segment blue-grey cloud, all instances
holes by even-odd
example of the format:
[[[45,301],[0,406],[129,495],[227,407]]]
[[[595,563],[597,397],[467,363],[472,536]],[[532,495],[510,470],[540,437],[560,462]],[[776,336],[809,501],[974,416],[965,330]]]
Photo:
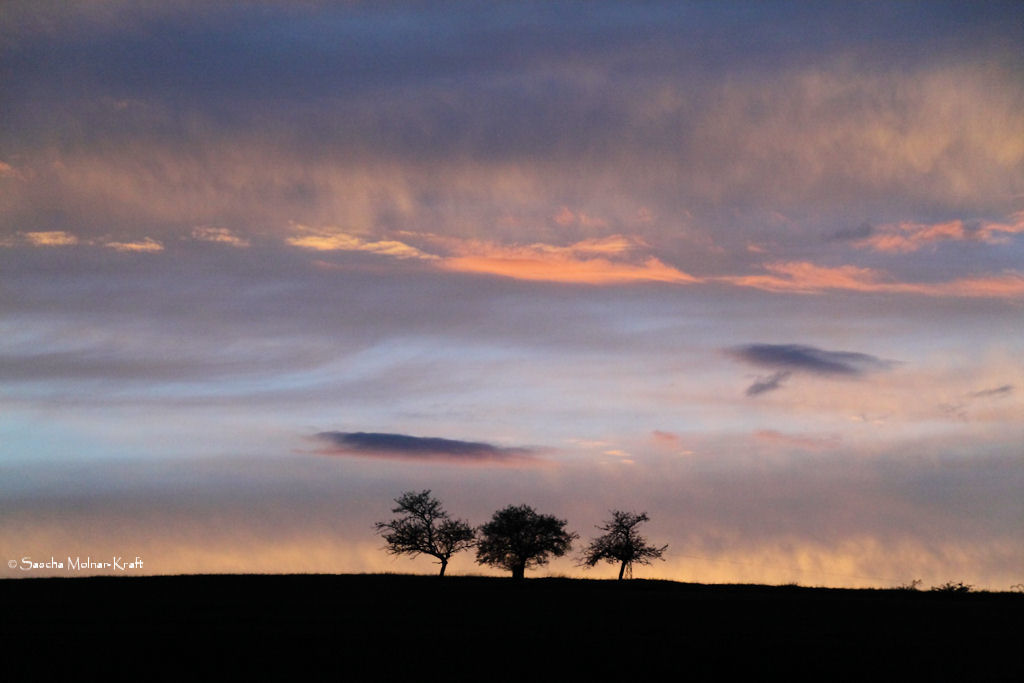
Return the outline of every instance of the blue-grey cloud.
[[[315,437],[330,444],[324,453],[342,455],[359,455],[375,457],[421,460],[443,460],[468,463],[519,463],[535,461],[534,449],[501,447],[484,442],[475,442],[433,437],[420,437],[394,433],[348,432],[320,432]]]
[[[794,344],[749,344],[729,349],[729,354],[738,359],[753,365],[786,372],[806,372],[812,374],[826,376],[858,376],[872,370],[881,370],[890,368],[894,363],[868,354],[845,351],[831,351],[809,346]]]
[[[892,361],[884,360],[868,354],[845,351],[831,351],[798,344],[749,344],[726,350],[729,355],[743,362],[759,367],[774,370],[773,374],[766,377],[759,377],[746,390],[746,396],[757,396],[781,388],[784,381],[797,371],[820,376],[857,377],[869,371],[887,369],[894,365]]]
[[[780,371],[766,377],[759,377],[745,392],[747,396],[755,396],[781,388],[783,381],[790,377],[792,373],[788,371]]]

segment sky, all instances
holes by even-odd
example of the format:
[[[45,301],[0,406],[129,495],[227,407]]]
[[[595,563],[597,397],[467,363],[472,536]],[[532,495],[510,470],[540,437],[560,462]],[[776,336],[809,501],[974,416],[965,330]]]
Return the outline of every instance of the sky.
[[[690,581],[881,587],[959,581],[999,591],[1024,581],[1024,6],[1019,3],[586,2],[402,3],[10,0],[0,5],[0,539],[6,577],[128,572],[22,566],[71,558],[144,560],[140,573],[275,572],[435,572],[431,559],[389,556],[375,530],[402,492],[430,489],[452,515],[478,526],[505,505],[524,503],[563,519],[585,544],[615,509],[649,513],[641,532],[668,551],[635,576]],[[614,578],[616,565],[580,568],[575,553],[528,574]],[[448,574],[497,573],[465,553],[453,558]]]

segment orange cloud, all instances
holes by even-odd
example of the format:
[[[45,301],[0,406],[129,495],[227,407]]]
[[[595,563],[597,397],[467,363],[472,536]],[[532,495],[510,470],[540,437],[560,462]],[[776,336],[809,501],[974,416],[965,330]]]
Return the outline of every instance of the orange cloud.
[[[565,247],[542,244],[523,246],[508,246],[476,241],[454,241],[449,243],[456,253],[446,258],[439,264],[441,268],[452,271],[495,275],[525,280],[602,285],[641,282],[694,283],[700,280],[666,264],[652,256],[638,263],[626,261],[618,257],[642,243],[617,235],[601,239],[587,240]]]
[[[207,226],[196,226],[192,231],[191,236],[195,239],[201,241],[221,243],[237,247],[250,247],[250,241],[237,235],[227,228],[223,228]]]
[[[371,241],[330,228],[316,229],[294,224],[300,234],[286,239],[287,244],[317,250],[367,251],[397,258],[415,258],[433,261],[438,268],[446,271],[492,275],[523,280],[600,285],[642,282],[692,283],[700,280],[651,256],[642,259],[628,258],[629,252],[647,246],[641,239],[622,235],[613,235],[585,240],[566,246],[537,243],[526,245],[506,245],[490,242],[446,237],[427,233],[401,233],[432,241],[449,254],[442,256],[431,254],[399,241]]]
[[[1008,235],[1024,233],[1024,211],[1011,215],[1011,223],[986,222],[973,229],[967,227],[962,220],[955,220],[943,223],[929,224],[906,222],[880,226],[876,233],[855,243],[857,247],[873,249],[877,251],[905,253],[915,251],[927,245],[945,241],[978,241],[990,244],[1004,243],[1008,239]]]
[[[11,238],[0,240],[0,246],[5,247],[29,246],[34,247],[57,247],[81,245],[100,245],[121,252],[158,252],[164,249],[163,244],[151,238],[146,237],[140,240],[126,241],[81,240],[75,235],[66,231],[34,231],[21,233]]]
[[[959,279],[945,282],[917,283],[891,281],[880,271],[848,265],[836,267],[825,267],[806,262],[777,262],[763,265],[769,274],[758,275],[721,277],[716,279],[740,286],[751,287],[768,291],[815,294],[827,290],[918,294],[922,295],[979,298],[1024,298],[1024,275],[1010,270],[1003,274]]]
[[[628,238],[622,235],[612,235],[607,237],[584,240],[576,243],[567,248],[555,247],[544,245],[535,245],[545,248],[549,251],[558,252],[569,249],[577,253],[613,255],[628,252],[639,246],[646,246],[637,238]]]
[[[148,237],[143,238],[145,239],[129,242],[109,242],[103,243],[103,246],[113,249],[120,252],[144,252],[153,253],[161,251],[164,249],[163,245],[159,242]]]
[[[27,232],[23,235],[32,246],[66,246],[73,245],[78,243],[78,238],[74,235],[65,231],[42,231],[40,232]]]
[[[0,178],[7,177],[18,177],[18,173],[16,169],[6,162],[0,161]]]

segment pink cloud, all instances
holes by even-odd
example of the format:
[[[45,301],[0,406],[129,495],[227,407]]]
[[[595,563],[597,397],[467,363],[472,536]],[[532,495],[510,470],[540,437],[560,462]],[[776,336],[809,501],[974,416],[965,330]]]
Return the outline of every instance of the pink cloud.
[[[657,442],[665,444],[676,444],[680,442],[680,437],[675,433],[659,430],[654,430],[651,434],[653,439]]]
[[[873,234],[854,243],[856,247],[872,249],[876,251],[902,253],[915,251],[925,246],[946,241],[973,241],[991,244],[1005,243],[1011,235],[1024,233],[1024,211],[1012,215],[1009,223],[985,222],[976,228],[970,228],[961,220],[930,224],[907,222],[879,226]]]
[[[785,446],[791,446],[807,450],[820,451],[833,449],[839,446],[840,438],[833,436],[824,437],[793,434],[786,434],[776,430],[764,429],[754,433],[755,438],[763,442]]]
[[[554,222],[563,227],[574,225],[578,225],[588,228],[603,228],[608,226],[607,221],[601,218],[582,212],[575,212],[563,205],[553,217]]]
[[[829,290],[889,293],[901,293],[937,296],[976,298],[1024,298],[1024,275],[1014,271],[1007,271],[1001,274],[962,278],[943,282],[902,282],[891,279],[881,271],[849,265],[834,267],[819,266],[809,262],[774,262],[763,265],[768,274],[718,277],[718,280],[740,286],[749,287],[775,292],[787,292],[813,294]]]

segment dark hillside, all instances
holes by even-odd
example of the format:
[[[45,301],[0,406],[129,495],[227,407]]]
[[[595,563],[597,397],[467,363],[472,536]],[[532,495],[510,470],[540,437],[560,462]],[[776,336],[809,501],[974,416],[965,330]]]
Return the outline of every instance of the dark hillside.
[[[60,671],[95,671],[148,678],[153,672],[216,675],[238,673],[318,673],[365,680],[385,679],[548,680],[559,671],[589,672],[598,678],[643,677],[661,673],[709,680],[732,672],[760,677],[771,672],[832,680],[903,675],[913,680],[1024,680],[1024,595],[991,593],[953,595],[927,592],[688,584],[640,580],[624,582],[565,579],[525,579],[383,575],[220,575],[132,578],[33,579],[0,581],[3,638],[14,664],[46,677]]]

